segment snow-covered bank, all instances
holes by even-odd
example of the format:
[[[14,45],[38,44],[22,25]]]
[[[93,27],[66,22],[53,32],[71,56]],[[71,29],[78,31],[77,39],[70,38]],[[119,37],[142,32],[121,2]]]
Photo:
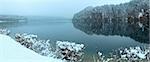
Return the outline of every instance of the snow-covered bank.
[[[57,41],[56,44],[56,49],[54,46],[52,47],[50,40],[40,40],[37,35],[32,34],[28,34],[25,33],[21,34],[16,34],[15,37],[16,41],[27,48],[28,48],[39,54],[43,56],[51,57],[55,57],[66,60],[67,61],[73,62],[77,62],[82,60],[81,58],[83,54],[84,45],[82,44],[78,44],[73,42],[65,41]],[[55,50],[52,50],[53,49]]]
[[[23,33],[25,34],[16,34],[15,36],[15,40],[21,44],[21,45],[25,46],[25,47],[30,49],[35,52],[43,56],[47,56],[51,57],[55,54],[53,53],[52,52],[51,47],[52,49],[51,44],[50,42],[49,44],[49,40],[42,40],[38,39],[38,36],[33,34],[29,34]]]
[[[135,60],[140,59],[142,60],[143,59],[149,58],[148,55],[150,51],[149,49],[144,50],[139,47],[131,47],[127,49],[126,47],[124,50],[120,50],[120,52],[121,58],[126,59],[131,59]]]
[[[9,35],[10,33],[10,31],[6,29],[0,29],[0,34]]]
[[[134,62],[132,61],[137,62],[146,62],[150,61],[150,47],[145,48],[137,47],[139,46],[136,47],[124,48],[117,50],[115,54],[111,55],[113,56],[109,58],[107,58],[100,52],[98,52],[99,60],[103,62],[109,62],[113,61],[124,62]]]
[[[84,52],[85,45],[83,44],[78,44],[73,42],[67,41],[58,41],[57,40],[56,45],[54,44],[57,47],[52,46],[50,40],[40,40],[37,35],[32,34],[28,34],[24,33],[25,34],[16,34],[15,39],[14,41],[10,36],[0,34],[0,62],[66,62],[64,61],[71,62],[79,62],[83,61],[84,62],[88,62],[83,60],[83,59],[87,57],[85,55]],[[97,56],[96,56],[98,60],[96,61],[103,62],[114,62],[118,61],[123,62],[133,62],[131,61],[138,62],[148,62],[150,59],[150,50],[146,48],[134,47],[130,47],[132,48],[124,48],[116,50],[114,51],[116,52],[111,52],[110,57],[104,55],[103,53],[99,52],[98,52]],[[94,59],[95,60],[94,56],[92,56]],[[115,53],[117,54],[114,54]]]
[[[26,48],[18,43],[10,37],[5,35],[0,34],[0,62],[66,62],[60,59],[58,59],[51,57],[45,57],[38,54],[31,50]]]

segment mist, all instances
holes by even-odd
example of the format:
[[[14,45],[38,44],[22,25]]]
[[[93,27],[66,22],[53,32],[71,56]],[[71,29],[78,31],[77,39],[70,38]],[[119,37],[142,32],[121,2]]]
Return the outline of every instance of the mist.
[[[118,4],[128,2],[131,0],[112,0],[114,1],[110,0],[0,0],[0,15],[18,15],[33,16],[52,16],[61,17],[72,18],[74,14],[84,9],[85,7],[90,6],[99,6],[107,4]]]

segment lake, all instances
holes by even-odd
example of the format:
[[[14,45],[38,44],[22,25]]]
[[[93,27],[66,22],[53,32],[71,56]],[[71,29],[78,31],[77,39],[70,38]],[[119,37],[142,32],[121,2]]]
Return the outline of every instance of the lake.
[[[46,17],[28,17],[28,21],[24,23],[1,23],[0,26],[3,27],[8,28],[13,34],[11,35],[14,35],[14,33],[28,33],[37,34],[40,39],[48,39],[52,41],[52,42],[56,42],[58,40],[65,40],[74,42],[78,43],[82,43],[85,44],[86,48],[85,47],[85,52],[89,54],[95,54],[99,51],[100,51],[105,54],[107,54],[113,51],[119,49],[117,48],[125,47],[140,46],[144,46],[148,44],[138,42],[131,38],[126,36],[112,35],[97,35],[95,34],[91,35],[87,34],[83,31],[79,30],[80,29],[75,28],[72,22],[72,20],[68,19],[53,19]]]

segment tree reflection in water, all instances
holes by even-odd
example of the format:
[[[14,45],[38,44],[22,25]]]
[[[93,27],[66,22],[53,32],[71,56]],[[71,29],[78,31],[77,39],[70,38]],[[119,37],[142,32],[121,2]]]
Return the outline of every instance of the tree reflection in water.
[[[74,18],[72,21],[73,24],[75,28],[76,28],[84,32],[89,35],[94,35],[92,34],[101,35],[107,35],[105,36],[112,35],[112,36],[115,35],[124,36],[129,37],[141,43],[148,43],[148,44],[150,43],[149,40],[149,27],[145,27],[143,31],[142,28],[139,27],[138,22],[136,22],[139,19],[135,18],[131,20],[135,22],[133,23],[131,24],[129,21],[132,19],[121,18],[107,19],[107,18],[102,20],[92,19],[89,18],[88,20],[88,18],[84,19],[84,18],[82,19]]]

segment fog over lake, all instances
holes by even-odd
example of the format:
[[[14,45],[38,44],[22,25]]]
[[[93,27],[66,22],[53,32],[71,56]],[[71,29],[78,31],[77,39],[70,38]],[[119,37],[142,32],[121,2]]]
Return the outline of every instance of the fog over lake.
[[[107,4],[118,4],[126,2],[128,2],[131,0],[113,0],[115,1],[109,0],[93,0],[95,1],[91,0],[0,0],[0,14],[3,15],[24,15],[45,16],[50,16],[61,17],[72,18],[74,14],[87,7],[88,6],[99,6]]]

